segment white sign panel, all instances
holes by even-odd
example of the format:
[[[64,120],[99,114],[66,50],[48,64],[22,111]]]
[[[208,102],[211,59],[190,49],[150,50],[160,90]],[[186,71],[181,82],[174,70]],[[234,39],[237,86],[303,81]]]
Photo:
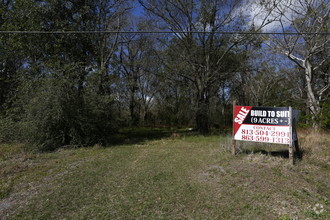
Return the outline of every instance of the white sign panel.
[[[245,141],[262,142],[280,144],[290,144],[291,137],[290,118],[290,112],[288,107],[282,107],[278,108],[266,107],[239,106],[235,106],[234,113],[234,139],[236,140]]]

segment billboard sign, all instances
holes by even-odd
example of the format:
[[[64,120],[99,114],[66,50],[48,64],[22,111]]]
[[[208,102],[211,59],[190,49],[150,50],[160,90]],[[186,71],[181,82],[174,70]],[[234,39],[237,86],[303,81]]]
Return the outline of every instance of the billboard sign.
[[[280,144],[290,144],[292,135],[291,123],[290,108],[288,107],[263,107],[241,106],[234,106],[233,124],[234,134],[234,140],[245,141],[262,142]]]

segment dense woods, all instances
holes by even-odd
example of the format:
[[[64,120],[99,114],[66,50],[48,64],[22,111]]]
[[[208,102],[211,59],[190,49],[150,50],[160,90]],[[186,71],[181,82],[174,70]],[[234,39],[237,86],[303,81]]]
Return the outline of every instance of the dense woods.
[[[254,1],[244,0],[140,0],[136,1],[116,0],[42,0],[0,0],[0,142],[17,141],[28,143],[33,149],[52,150],[65,145],[85,146],[111,143],[111,134],[115,134],[120,128],[131,126],[189,126],[204,134],[210,133],[212,128],[223,130],[231,127],[231,104],[234,99],[241,105],[266,106],[291,106],[301,111],[300,124],[304,126],[330,128],[329,2],[325,0],[258,0]]]

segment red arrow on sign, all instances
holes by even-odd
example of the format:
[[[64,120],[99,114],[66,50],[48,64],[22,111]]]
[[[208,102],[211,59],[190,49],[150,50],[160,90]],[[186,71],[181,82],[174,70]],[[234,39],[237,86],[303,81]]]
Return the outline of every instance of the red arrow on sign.
[[[240,127],[243,123],[246,117],[249,113],[252,108],[252,106],[235,106],[234,113],[234,135],[236,134]]]

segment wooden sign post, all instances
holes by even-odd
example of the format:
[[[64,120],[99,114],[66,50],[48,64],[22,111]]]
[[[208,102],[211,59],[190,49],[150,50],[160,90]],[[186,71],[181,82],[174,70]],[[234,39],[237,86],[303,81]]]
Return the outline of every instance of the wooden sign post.
[[[233,103],[233,127],[232,136],[233,134],[232,142],[232,146],[231,150],[233,155],[237,154],[236,153],[236,141],[234,137],[235,133],[234,128],[234,119],[235,115],[234,112],[235,114],[236,100],[234,100]]]
[[[293,128],[292,123],[293,125],[293,121],[292,118],[293,120],[292,109],[290,105],[289,110],[290,114],[289,118],[290,132],[290,136],[289,151],[289,159],[293,165],[294,163],[294,156],[293,143],[294,145],[293,140]]]

